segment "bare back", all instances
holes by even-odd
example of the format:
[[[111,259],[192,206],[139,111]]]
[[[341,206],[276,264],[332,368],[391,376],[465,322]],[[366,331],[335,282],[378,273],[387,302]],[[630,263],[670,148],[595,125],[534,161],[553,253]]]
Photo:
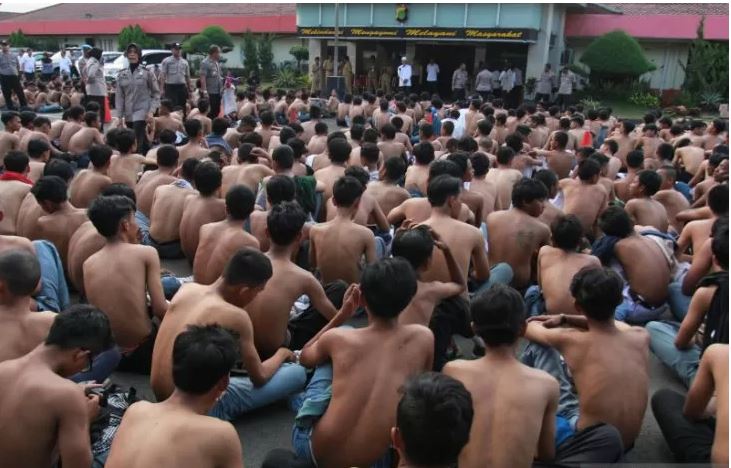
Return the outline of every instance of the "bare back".
[[[550,246],[542,246],[539,252],[538,261],[538,282],[541,288],[546,305],[546,314],[574,314],[574,300],[570,292],[570,285],[575,274],[583,268],[589,266],[601,266],[599,259],[595,256],[579,253],[569,252]]]
[[[186,198],[182,216],[180,223],[180,233],[181,247],[184,253],[189,260],[193,261],[199,242],[200,229],[203,225],[214,222],[222,221],[226,216],[225,202],[214,196],[207,197],[190,195]]]
[[[70,193],[70,201],[72,205],[78,208],[87,208],[96,197],[107,187],[112,184],[111,178],[92,169],[84,169],[77,174],[71,182],[69,189]]]
[[[668,285],[670,281],[670,268],[661,248],[655,241],[640,235],[632,235],[619,241],[615,246],[614,252],[624,270],[625,275],[632,291],[641,296],[651,305],[660,305],[666,300],[668,292]]]
[[[241,221],[231,221],[225,220],[223,221],[206,224],[200,227],[198,247],[195,254],[193,265],[194,278],[197,283],[205,285],[212,284],[222,273],[227,263],[234,253],[243,248],[248,247],[259,249],[259,241],[252,235],[244,231]]]
[[[155,189],[152,203],[150,211],[150,235],[157,243],[164,243],[176,241],[180,239],[180,226],[183,213],[186,196],[192,194],[196,194],[195,190],[188,188],[183,188],[173,185],[165,185]]]
[[[138,182],[135,187],[135,192],[137,203],[137,209],[148,217],[150,216],[153,198],[156,188],[164,185],[168,185],[176,180],[176,177],[169,174],[154,171],[150,172],[145,172]]]

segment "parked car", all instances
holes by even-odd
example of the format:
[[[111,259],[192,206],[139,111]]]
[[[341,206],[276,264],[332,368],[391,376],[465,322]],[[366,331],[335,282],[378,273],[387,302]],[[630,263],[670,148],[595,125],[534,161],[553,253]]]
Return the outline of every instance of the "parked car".
[[[102,63],[105,64],[110,63],[110,64],[119,57],[123,55],[123,53],[118,51],[106,51],[102,52]]]
[[[69,52],[71,57],[72,65],[72,69],[71,71],[72,75],[78,76],[78,69],[76,68],[76,64],[78,60],[82,55],[82,50],[78,47],[66,47],[65,50]],[[59,51],[52,55],[51,59],[52,59],[54,67],[54,73],[59,73],[59,65],[61,58],[61,52]]]
[[[171,50],[157,49],[144,49],[141,54],[141,63],[147,68],[152,69],[156,66],[159,66],[164,59],[172,55]],[[129,66],[129,63],[124,55],[120,55],[113,62],[104,64],[104,73],[107,80],[115,79],[120,70]]]

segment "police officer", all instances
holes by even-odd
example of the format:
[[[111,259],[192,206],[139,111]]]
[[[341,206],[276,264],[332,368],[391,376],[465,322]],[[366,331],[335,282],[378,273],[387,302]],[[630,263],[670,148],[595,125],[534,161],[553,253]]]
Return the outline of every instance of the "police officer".
[[[211,45],[209,49],[209,54],[207,58],[201,61],[199,73],[201,83],[200,94],[202,98],[208,96],[210,105],[208,117],[212,119],[217,118],[220,112],[223,84],[220,62],[221,49],[216,45]]]
[[[103,125],[106,119],[105,108],[105,98],[107,94],[107,88],[103,70],[103,66],[101,62],[102,54],[102,50],[96,47],[91,49],[84,73],[86,80],[85,88],[87,97],[87,102],[97,102],[100,107],[99,117],[100,127],[103,131]]]
[[[141,51],[137,44],[131,43],[126,48],[125,55],[129,65],[120,71],[117,77],[117,90],[115,100],[115,107],[120,119],[124,119],[125,126],[134,129],[136,136],[138,153],[145,154],[150,149],[146,134],[146,126],[148,122],[152,122],[154,112],[159,107],[160,95],[158,82],[153,72],[145,68],[140,62]]]
[[[160,71],[160,82],[165,98],[171,101],[174,106],[182,106],[184,115],[187,115],[186,106],[189,94],[191,90],[190,69],[188,62],[181,55],[181,46],[179,42],[172,45],[172,55],[164,59],[161,64]]]
[[[3,39],[0,43],[1,50],[0,55],[0,85],[6,104],[8,110],[14,110],[12,98],[12,93],[15,92],[19,102],[20,107],[26,107],[27,104],[24,92],[19,79],[19,63],[17,55],[10,51],[8,42]]]

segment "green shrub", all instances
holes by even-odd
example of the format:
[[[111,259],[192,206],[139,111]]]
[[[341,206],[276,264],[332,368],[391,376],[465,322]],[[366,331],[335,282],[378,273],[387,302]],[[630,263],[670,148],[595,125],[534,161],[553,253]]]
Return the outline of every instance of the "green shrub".
[[[697,37],[691,44],[687,66],[680,63],[685,72],[685,81],[682,89],[694,95],[709,92],[714,92],[721,95],[721,100],[728,99],[729,93],[729,46],[728,41],[722,42],[711,42],[703,39],[704,19],[702,19],[699,26]]]
[[[161,43],[157,38],[150,36],[144,32],[140,26],[137,24],[133,26],[131,25],[126,26],[119,32],[118,39],[118,49],[123,52],[130,43],[134,43],[143,49],[152,49],[161,47]]]
[[[596,110],[600,108],[601,106],[601,102],[590,97],[586,97],[580,100],[580,104],[583,106],[585,111],[592,110]]]
[[[648,108],[656,108],[660,106],[660,98],[656,94],[648,92],[641,92],[637,91],[629,97],[629,102],[630,102],[636,105]]]
[[[256,39],[249,29],[247,30],[244,35],[242,48],[244,56],[244,66],[248,74],[249,73],[254,72],[258,73],[258,59]]]
[[[273,72],[273,65],[274,55],[272,49],[272,44],[275,36],[271,34],[264,34],[259,37],[257,54],[258,62],[263,74],[263,78],[268,79],[270,78]]]
[[[593,40],[589,45],[579,61],[589,66],[592,76],[609,78],[615,80],[626,80],[635,78],[656,68],[645,56],[639,43],[625,32],[620,30],[615,30]]]
[[[711,112],[718,110],[718,106],[723,102],[723,96],[719,93],[715,91],[708,91],[700,94],[699,99],[699,103],[703,110]]]
[[[297,70],[301,72],[301,63],[309,59],[309,50],[307,46],[299,45],[290,48],[289,52],[295,59],[297,63]]]
[[[294,70],[287,68],[281,68],[274,78],[273,82],[273,86],[277,88],[290,89],[302,88],[306,85],[306,81],[303,76],[299,74]]]
[[[189,38],[182,43],[182,48],[186,53],[203,55],[207,55],[211,45],[218,45],[224,53],[233,49],[233,41],[231,36],[221,26],[208,26],[199,33]]]

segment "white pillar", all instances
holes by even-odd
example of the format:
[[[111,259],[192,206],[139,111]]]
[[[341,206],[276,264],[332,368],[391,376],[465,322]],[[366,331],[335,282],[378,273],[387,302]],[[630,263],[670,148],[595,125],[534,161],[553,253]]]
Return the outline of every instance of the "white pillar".
[[[321,57],[323,41],[319,39],[308,39],[308,44],[309,58],[310,62],[314,61],[315,57],[320,57],[322,62],[326,57]]]
[[[541,26],[535,43],[529,45],[528,50],[527,62],[525,76],[526,81],[531,78],[538,78],[543,70],[545,64],[549,62],[549,51],[551,34],[553,33],[552,28],[554,20],[555,8],[553,4],[544,4],[543,6]]]

